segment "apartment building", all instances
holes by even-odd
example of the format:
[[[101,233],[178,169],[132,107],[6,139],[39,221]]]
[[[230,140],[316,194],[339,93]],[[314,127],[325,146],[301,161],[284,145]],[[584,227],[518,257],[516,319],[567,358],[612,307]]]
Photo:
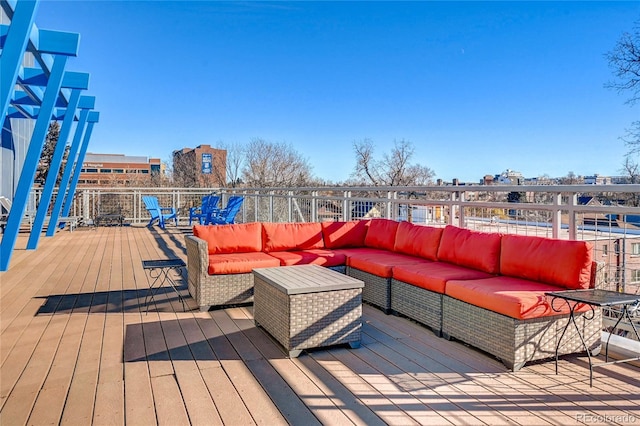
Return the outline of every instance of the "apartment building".
[[[173,177],[175,185],[185,187],[218,187],[225,186],[226,182],[226,162],[227,152],[226,150],[214,148],[209,145],[200,145],[195,148],[185,148],[173,152]]]
[[[79,186],[143,186],[149,184],[153,175],[161,175],[163,172],[160,158],[150,158],[142,156],[129,156],[122,154],[105,154],[87,153],[84,160],[78,183]]]

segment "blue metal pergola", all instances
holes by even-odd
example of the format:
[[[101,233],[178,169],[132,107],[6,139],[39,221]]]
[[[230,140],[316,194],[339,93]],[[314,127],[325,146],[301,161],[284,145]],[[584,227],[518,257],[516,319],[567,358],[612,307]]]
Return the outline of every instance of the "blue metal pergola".
[[[74,135],[50,216],[46,236],[53,236],[60,218],[68,215],[86,150],[94,125],[99,119],[99,113],[95,111],[95,97],[82,95],[88,89],[89,74],[65,70],[69,58],[77,56],[79,43],[79,34],[38,29],[34,22],[39,0],[0,0],[0,6],[10,21],[10,25],[0,25],[0,94],[3,122],[2,137],[12,137],[11,120],[17,118],[34,120],[35,124],[22,167],[0,246],[0,271],[7,271],[13,252],[34,180],[50,123],[54,120],[62,122],[59,139],[55,149],[27,244],[27,249],[36,249],[53,197],[67,142],[75,122]],[[32,55],[37,66],[29,67],[24,65],[26,51]]]

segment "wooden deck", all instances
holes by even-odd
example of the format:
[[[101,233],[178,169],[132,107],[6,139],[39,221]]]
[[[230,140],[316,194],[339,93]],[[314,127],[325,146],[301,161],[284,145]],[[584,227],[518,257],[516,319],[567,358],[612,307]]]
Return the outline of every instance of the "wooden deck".
[[[173,228],[109,227],[59,232],[54,238],[43,238],[37,251],[23,251],[27,236],[21,234],[8,271],[0,274],[1,425],[44,424],[123,424],[138,425],[225,424],[229,425],[274,424],[310,425],[443,424],[533,425],[554,424],[640,424],[640,369],[623,363],[595,369],[593,389],[588,385],[588,365],[585,357],[572,356],[561,359],[559,376],[555,374],[553,362],[536,363],[513,374],[492,357],[460,344],[436,337],[431,331],[400,317],[388,316],[369,306],[364,306],[363,346],[355,350],[342,347],[308,351],[295,360],[286,358],[283,351],[264,331],[253,326],[251,306],[201,313],[196,308],[185,313],[172,290],[164,287],[145,315],[145,300],[149,279],[140,265],[143,259],[179,257],[186,260],[183,230]],[[187,302],[194,308],[185,283],[181,281]]]

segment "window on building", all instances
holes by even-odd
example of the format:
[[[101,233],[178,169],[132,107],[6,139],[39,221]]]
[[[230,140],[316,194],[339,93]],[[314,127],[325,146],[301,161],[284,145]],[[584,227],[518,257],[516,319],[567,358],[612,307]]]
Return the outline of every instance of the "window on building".
[[[96,168],[88,168],[84,170],[88,173],[97,173],[98,171],[98,169]]]
[[[143,169],[139,171],[143,174],[149,174],[149,170]]]
[[[124,173],[124,169],[113,169],[113,173]]]
[[[640,282],[640,270],[632,270],[631,273],[631,280],[633,283],[637,283]]]
[[[160,171],[160,165],[158,164],[151,164],[150,167],[152,173],[159,173]]]
[[[100,173],[111,173],[112,171],[112,169],[108,169],[104,168],[106,169],[100,169]]]
[[[602,246],[602,252],[605,257],[608,253],[608,244],[607,246],[606,244]]]
[[[634,255],[640,255],[640,243],[632,243],[631,246],[631,254]]]

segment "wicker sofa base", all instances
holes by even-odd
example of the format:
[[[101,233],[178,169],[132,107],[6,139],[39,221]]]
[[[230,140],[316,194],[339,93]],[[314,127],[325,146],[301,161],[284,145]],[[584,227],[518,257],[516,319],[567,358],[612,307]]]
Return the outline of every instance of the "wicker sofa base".
[[[247,274],[210,275],[198,282],[191,279],[192,275],[189,273],[188,285],[189,293],[203,312],[207,311],[213,306],[221,306],[237,304],[249,303],[253,301],[253,294],[254,280],[252,272]]]
[[[391,279],[391,294],[390,307],[392,312],[405,316],[431,328],[437,336],[441,336],[442,326],[442,294],[430,291],[420,287],[394,279]]]
[[[444,295],[443,300],[442,332],[447,337],[453,337],[500,358],[503,364],[513,371],[517,371],[527,362],[554,357],[558,340],[569,319],[568,315],[544,317],[526,320],[519,320],[478,307]],[[601,346],[602,317],[601,310],[597,309],[592,313],[591,311],[581,314],[576,314],[576,322],[581,329],[586,344],[593,353],[598,353]],[[569,327],[563,338],[559,351],[559,355],[584,352],[584,347],[574,327]]]
[[[208,256],[207,243],[203,240],[196,238],[192,235],[186,235],[185,240],[188,259],[187,267],[188,277],[188,289],[190,294],[202,311],[207,311],[213,306],[220,306],[253,302],[253,292],[254,278],[252,273],[221,275],[209,275],[207,270],[209,261]]]
[[[391,289],[390,278],[385,278],[354,268],[347,266],[347,275],[362,281],[365,283],[362,293],[362,300],[366,302],[382,309],[388,315],[391,311]]]

